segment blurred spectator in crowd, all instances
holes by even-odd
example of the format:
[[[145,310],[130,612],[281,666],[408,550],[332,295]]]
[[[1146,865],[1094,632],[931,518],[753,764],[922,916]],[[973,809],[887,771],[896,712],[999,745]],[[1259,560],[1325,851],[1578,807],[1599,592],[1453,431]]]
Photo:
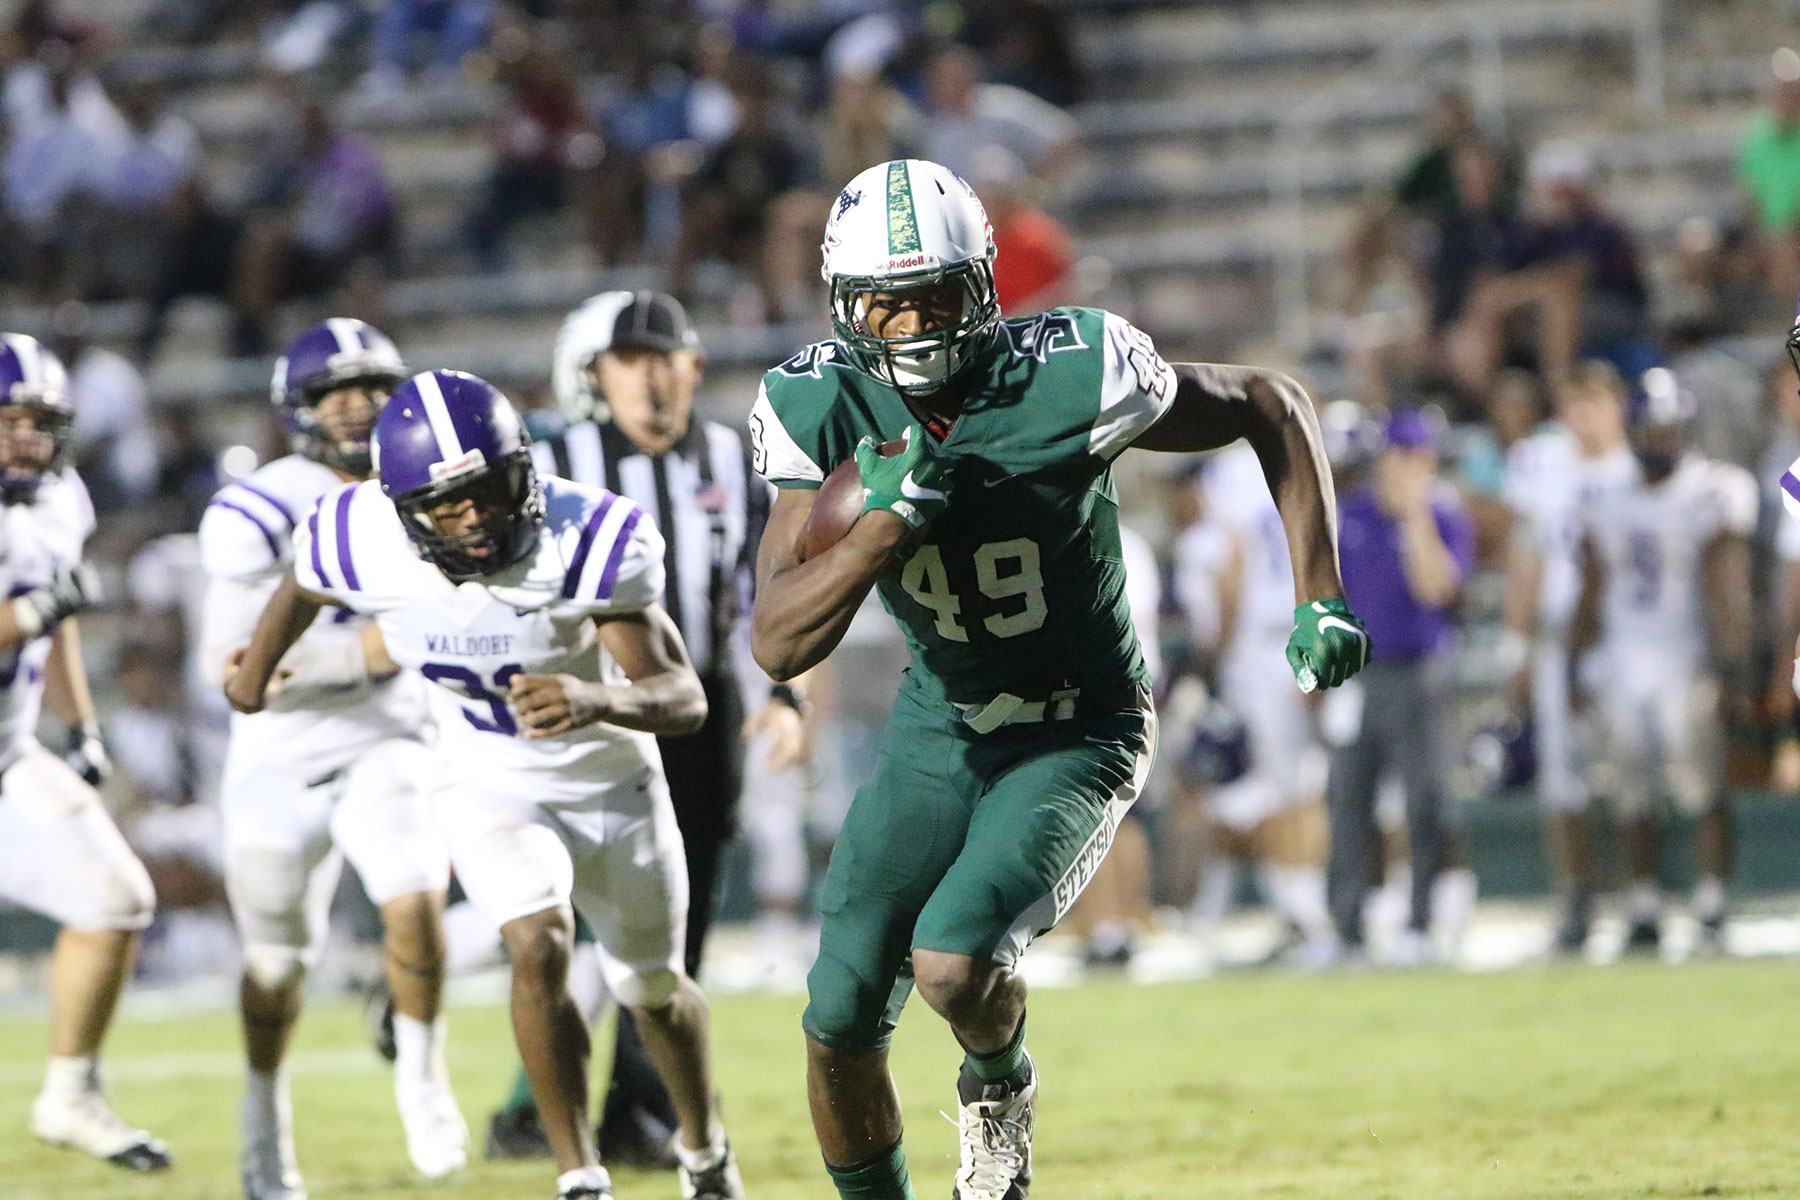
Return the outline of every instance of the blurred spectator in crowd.
[[[92,278],[78,287],[81,298],[146,298],[154,292],[170,230],[180,222],[182,192],[198,178],[200,149],[198,136],[189,122],[164,110],[160,89],[150,82],[125,82],[114,89],[125,124],[125,134],[117,154],[98,183],[98,213],[103,233],[93,239]]]
[[[680,243],[671,271],[673,291],[691,293],[693,265],[704,260],[720,260],[753,271],[761,294],[765,320],[780,321],[787,315],[782,283],[786,275],[771,260],[766,238],[777,203],[804,182],[801,147],[780,120],[775,83],[763,67],[741,59],[732,75],[733,94],[739,109],[739,123],[732,135],[709,154],[690,183],[684,202]]]
[[[49,345],[68,370],[70,394],[77,410],[68,445],[71,458],[86,483],[97,512],[107,514],[148,500],[157,483],[158,452],[151,425],[146,384],[135,366],[123,356],[92,341],[90,311],[84,304],[72,301],[59,306],[54,314]]]
[[[1432,421],[1418,409],[1400,409],[1390,416],[1370,484],[1347,493],[1340,505],[1340,552],[1346,599],[1367,625],[1374,657],[1355,686],[1328,694],[1328,706],[1337,709],[1327,790],[1330,831],[1328,894],[1333,919],[1346,952],[1359,955],[1364,942],[1363,903],[1382,872],[1383,844],[1374,816],[1378,790],[1385,775],[1396,774],[1404,786],[1412,873],[1410,919],[1392,958],[1403,965],[1429,961],[1433,886],[1450,860],[1454,819],[1448,788],[1451,760],[1448,721],[1454,707],[1449,657],[1453,615],[1474,562],[1474,530],[1454,493],[1437,479],[1438,436]]]
[[[1537,428],[1546,411],[1541,383],[1530,371],[1510,369],[1498,375],[1485,404],[1486,422],[1465,429],[1457,449],[1457,479],[1476,530],[1476,561],[1485,566],[1498,565],[1506,545],[1512,521],[1512,509],[1506,497],[1510,453]]]
[[[1076,255],[1073,238],[1064,226],[1025,198],[1028,181],[1022,162],[1009,151],[997,145],[983,147],[976,157],[971,182],[982,202],[991,225],[996,249],[994,269],[996,289],[1003,317],[1028,316],[1074,300]]]
[[[1077,52],[1071,10],[1065,5],[1043,0],[975,0],[967,6],[970,11],[966,38],[985,62],[987,77],[995,83],[1019,88],[1063,109],[1084,98],[1085,84]]]
[[[1785,297],[1793,295],[1800,284],[1800,53],[1783,46],[1771,57],[1772,85],[1768,106],[1753,115],[1738,147],[1738,175],[1765,248],[1769,289]]]
[[[1067,113],[1015,86],[983,82],[981,61],[964,46],[951,46],[937,52],[926,68],[926,118],[923,149],[926,158],[942,164],[966,180],[975,173],[978,153],[984,146],[999,145],[1016,155],[1032,175],[1055,181],[1073,162],[1078,150],[1076,123]]]
[[[497,38],[498,80],[505,92],[501,107],[489,123],[489,134],[496,158],[478,202],[464,219],[464,239],[482,269],[494,273],[505,266],[503,239],[519,220],[535,215],[559,212],[586,187],[601,158],[602,145],[585,112],[575,78],[560,55],[516,26]]]
[[[831,78],[828,105],[817,131],[823,185],[834,192],[867,167],[900,158],[919,157],[923,132],[920,115],[882,75],[871,69],[841,70]]]
[[[737,103],[726,87],[732,125],[710,144],[693,135],[693,80],[676,64],[660,57],[646,36],[629,43],[624,92],[605,106],[600,117],[604,133],[604,156],[596,182],[595,212],[592,233],[596,254],[606,263],[635,261],[648,245],[654,256],[665,257],[678,245],[681,220],[681,193],[708,150],[727,138],[737,119]],[[706,109],[709,135],[717,134],[718,106],[714,99],[697,107]]]
[[[123,151],[127,135],[124,122],[91,75],[78,74],[72,48],[66,42],[46,41],[38,57],[26,65],[41,68],[42,94],[36,90],[37,75],[26,76],[28,86],[12,87],[23,65],[8,74],[8,123],[10,134],[0,165],[0,195],[4,202],[8,275],[23,280],[39,296],[75,294],[88,273],[96,209],[114,164]]]
[[[426,62],[426,77],[433,83],[455,82],[465,55],[483,45],[495,7],[494,0],[384,0],[376,14],[370,38],[370,69],[364,81],[364,90],[374,97],[391,97],[405,87],[409,70],[420,61]]]
[[[1343,311],[1351,317],[1362,314],[1384,264],[1399,248],[1422,242],[1410,225],[1435,222],[1458,204],[1459,194],[1454,163],[1457,147],[1481,136],[1468,98],[1459,91],[1445,91],[1436,96],[1428,118],[1426,142],[1399,177],[1365,206],[1344,249],[1348,279]],[[1427,273],[1415,268],[1415,279],[1423,288]]]
[[[1628,375],[1649,365],[1648,291],[1635,235],[1604,203],[1594,185],[1592,160],[1584,146],[1560,139],[1540,146],[1529,163],[1535,208],[1509,243],[1500,272],[1479,281],[1469,297],[1462,320],[1452,333],[1449,350],[1459,382],[1469,394],[1484,395],[1505,356],[1509,333],[1517,320],[1530,319],[1538,369],[1553,390],[1568,383],[1576,354],[1608,359]]]
[[[1791,295],[1770,293],[1767,248],[1759,233],[1745,221],[1718,222],[1706,216],[1693,216],[1680,223],[1675,240],[1675,269],[1659,295],[1662,323],[1671,340],[1692,343],[1753,331],[1770,319],[1779,320]]]
[[[260,357],[267,352],[268,322],[277,304],[290,298],[318,296],[350,282],[357,269],[389,258],[397,246],[397,210],[379,157],[367,139],[337,131],[323,99],[307,95],[298,102],[297,127],[277,132],[275,149],[258,165],[233,285],[237,323],[233,336],[235,354]],[[342,306],[368,312],[372,302]],[[366,269],[360,282],[372,282]]]

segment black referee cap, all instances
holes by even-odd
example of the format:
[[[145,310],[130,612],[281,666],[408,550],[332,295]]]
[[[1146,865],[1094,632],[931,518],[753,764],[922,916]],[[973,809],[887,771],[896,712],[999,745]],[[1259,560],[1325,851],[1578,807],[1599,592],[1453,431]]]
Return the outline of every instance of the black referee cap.
[[[643,348],[666,353],[699,346],[698,335],[681,303],[668,293],[645,290],[634,293],[615,318],[609,350]]]

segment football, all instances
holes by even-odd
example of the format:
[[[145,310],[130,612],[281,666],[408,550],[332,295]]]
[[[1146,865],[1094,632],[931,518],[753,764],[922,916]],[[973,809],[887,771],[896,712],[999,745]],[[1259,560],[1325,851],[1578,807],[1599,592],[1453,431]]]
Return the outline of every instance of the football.
[[[861,515],[866,494],[853,456],[835,467],[819,489],[802,535],[801,548],[803,559],[808,560],[828,550],[843,538]],[[891,457],[905,449],[904,439],[892,439],[879,446],[883,457]]]

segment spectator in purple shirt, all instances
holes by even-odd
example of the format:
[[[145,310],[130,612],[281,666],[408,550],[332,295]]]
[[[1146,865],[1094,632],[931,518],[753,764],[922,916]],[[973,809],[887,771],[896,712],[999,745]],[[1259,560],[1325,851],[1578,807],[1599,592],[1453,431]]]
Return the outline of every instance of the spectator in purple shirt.
[[[1447,787],[1449,768],[1447,717],[1453,700],[1449,658],[1453,615],[1474,560],[1474,526],[1451,490],[1437,479],[1438,447],[1435,425],[1421,412],[1405,408],[1392,415],[1369,484],[1347,493],[1339,509],[1340,556],[1346,600],[1365,621],[1373,646],[1373,660],[1360,677],[1360,700],[1343,701],[1356,710],[1333,755],[1326,792],[1330,819],[1329,902],[1344,948],[1354,957],[1363,946],[1362,904],[1381,873],[1384,846],[1374,816],[1378,787],[1385,776],[1397,775],[1405,785],[1412,868],[1411,912],[1405,936],[1392,955],[1397,962],[1417,965],[1433,957],[1429,933],[1433,884],[1449,863],[1453,839]]]
[[[290,298],[321,295],[353,282],[373,287],[381,274],[368,268],[391,257],[397,242],[397,211],[380,158],[368,140],[336,130],[324,101],[311,96],[301,101],[298,128],[261,166],[239,255],[233,293],[237,322],[232,341],[234,353],[259,356],[266,353],[266,325],[276,306]],[[371,311],[377,297],[342,306],[355,311]]]

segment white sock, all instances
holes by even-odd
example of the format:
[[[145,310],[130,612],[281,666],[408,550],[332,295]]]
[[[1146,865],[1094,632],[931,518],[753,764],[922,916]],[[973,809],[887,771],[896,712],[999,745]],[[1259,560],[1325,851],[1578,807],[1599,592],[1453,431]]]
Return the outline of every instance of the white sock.
[[[1725,906],[1724,882],[1716,876],[1703,876],[1697,882],[1692,895],[1692,907],[1696,918],[1703,920],[1716,917],[1723,913]]]
[[[717,1119],[709,1118],[710,1141],[707,1147],[696,1150],[687,1148],[678,1137],[674,1139],[673,1146],[678,1159],[691,1172],[698,1172],[716,1165],[726,1152],[726,1139],[722,1124]]]
[[[1456,867],[1443,871],[1433,883],[1432,894],[1433,923],[1443,945],[1450,947],[1459,946],[1470,923],[1478,892],[1478,881],[1473,871],[1466,867]]]
[[[99,1075],[96,1055],[79,1056],[51,1056],[47,1062],[42,1093],[47,1096],[65,1100],[74,1098],[89,1091],[99,1090]]]
[[[1209,925],[1218,923],[1224,918],[1236,887],[1237,865],[1234,860],[1222,856],[1208,857],[1202,864],[1201,880],[1192,905],[1192,915],[1196,921]]]
[[[395,1084],[398,1092],[411,1092],[448,1083],[445,1047],[447,1036],[447,1018],[441,1014],[429,1024],[396,1011],[394,1018],[395,1052]]]
[[[1108,953],[1119,950],[1130,945],[1133,939],[1133,930],[1128,922],[1116,919],[1110,919],[1096,923],[1089,936],[1090,944],[1096,949]]]
[[[274,1140],[279,1152],[290,1161],[292,1157],[292,1112],[286,1071],[279,1068],[274,1073],[265,1073],[251,1068],[246,1071],[246,1086],[243,1110],[244,1137],[247,1144],[254,1145]]]
[[[610,1176],[604,1167],[596,1165],[577,1168],[563,1173],[558,1176],[556,1184],[559,1194],[566,1192],[575,1187],[582,1186],[604,1190],[610,1190]]]
[[[1627,906],[1630,920],[1637,922],[1654,922],[1660,914],[1660,892],[1655,882],[1646,880],[1635,880],[1629,885],[1627,895]]]
[[[1263,864],[1259,872],[1264,886],[1278,912],[1297,926],[1309,942],[1328,938],[1333,933],[1327,906],[1323,868],[1315,865],[1301,866],[1283,866]]]

